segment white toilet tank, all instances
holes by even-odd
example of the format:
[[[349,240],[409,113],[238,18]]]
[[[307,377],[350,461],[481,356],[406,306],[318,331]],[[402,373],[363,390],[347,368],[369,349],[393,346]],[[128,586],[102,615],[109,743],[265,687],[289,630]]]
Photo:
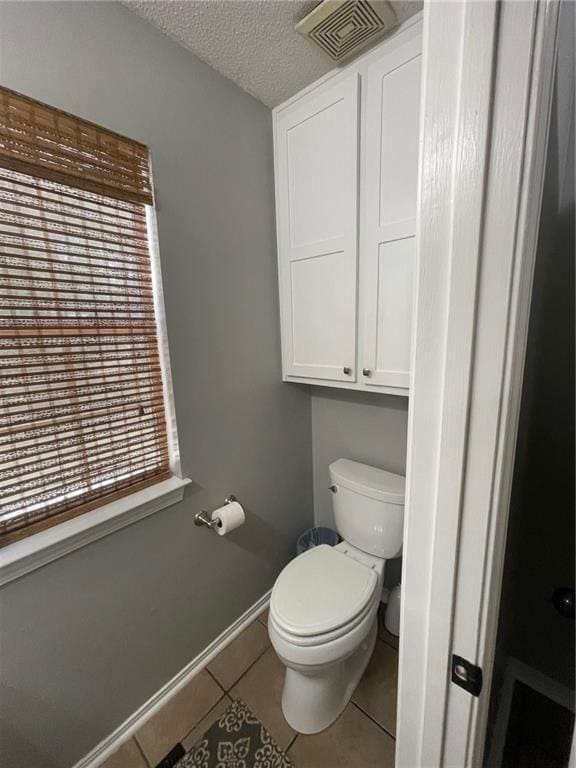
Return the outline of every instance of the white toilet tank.
[[[405,480],[404,476],[345,459],[340,459],[329,465],[333,505],[336,527],[343,539],[364,552],[386,559],[398,557],[401,553],[402,546],[405,490]]]

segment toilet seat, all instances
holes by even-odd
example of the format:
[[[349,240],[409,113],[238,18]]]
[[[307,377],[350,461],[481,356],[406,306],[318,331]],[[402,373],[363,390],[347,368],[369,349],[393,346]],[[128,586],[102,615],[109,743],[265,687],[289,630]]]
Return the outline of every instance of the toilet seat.
[[[286,566],[277,581],[272,592],[270,612],[277,633],[287,642],[300,646],[322,645],[350,632],[365,620],[379,600],[378,575],[373,568],[332,547],[321,545],[305,552]]]
[[[367,617],[375,611],[375,607],[379,602],[379,596],[375,594],[374,598],[369,602],[358,616],[346,625],[343,625],[329,632],[311,636],[301,636],[293,634],[285,630],[274,617],[271,610],[271,621],[278,636],[287,642],[295,646],[308,648],[311,647],[320,647],[351,633],[366,620]]]

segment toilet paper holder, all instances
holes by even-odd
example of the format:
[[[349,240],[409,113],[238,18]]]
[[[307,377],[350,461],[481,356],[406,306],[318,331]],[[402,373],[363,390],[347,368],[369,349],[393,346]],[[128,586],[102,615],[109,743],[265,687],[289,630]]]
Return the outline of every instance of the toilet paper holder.
[[[220,518],[211,519],[210,513],[205,510],[202,510],[194,515],[194,524],[197,526],[204,526],[209,528],[212,530],[216,529],[221,523]],[[225,498],[225,504],[229,504],[238,500],[234,494],[231,494]]]

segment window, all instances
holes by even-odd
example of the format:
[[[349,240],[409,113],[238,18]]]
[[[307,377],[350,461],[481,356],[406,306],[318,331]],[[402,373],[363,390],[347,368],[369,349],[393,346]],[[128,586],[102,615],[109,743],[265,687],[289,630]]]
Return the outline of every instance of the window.
[[[168,441],[154,301],[146,206],[153,204],[147,147],[13,92],[0,87],[0,544],[6,544],[170,477]]]

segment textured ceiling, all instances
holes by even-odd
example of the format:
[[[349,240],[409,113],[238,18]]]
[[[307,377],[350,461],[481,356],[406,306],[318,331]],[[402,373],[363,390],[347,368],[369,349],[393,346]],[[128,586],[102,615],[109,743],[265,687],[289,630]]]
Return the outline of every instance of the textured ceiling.
[[[124,4],[269,107],[276,106],[333,68],[333,61],[294,31],[294,25],[317,4],[319,0],[122,0]],[[391,2],[400,22],[421,9],[422,3],[415,0]]]

